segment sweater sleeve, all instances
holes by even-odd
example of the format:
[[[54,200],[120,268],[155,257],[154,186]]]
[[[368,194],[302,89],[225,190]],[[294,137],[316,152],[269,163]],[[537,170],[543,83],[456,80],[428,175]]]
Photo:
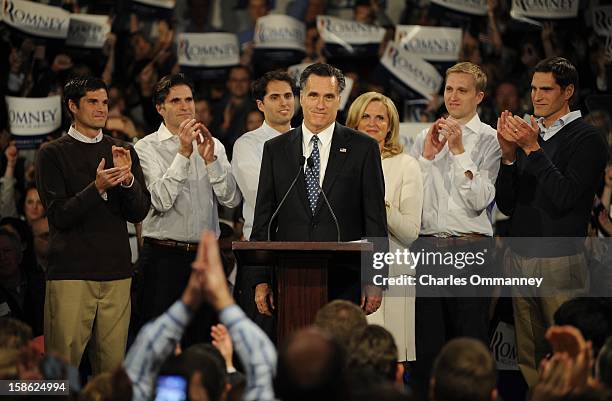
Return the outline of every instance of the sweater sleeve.
[[[511,165],[507,165],[500,161],[500,169],[495,184],[496,197],[495,198],[498,209],[507,216],[511,216],[514,210],[516,201],[516,187],[515,189],[516,181],[516,165],[517,161]]]
[[[138,156],[133,147],[129,148],[131,154],[132,164],[131,170],[134,177],[132,185],[128,188],[121,188],[122,195],[121,200],[121,206],[122,214],[126,220],[132,223],[139,223],[146,217],[151,205],[151,199],[150,194],[146,188],[144,176],[140,164]]]

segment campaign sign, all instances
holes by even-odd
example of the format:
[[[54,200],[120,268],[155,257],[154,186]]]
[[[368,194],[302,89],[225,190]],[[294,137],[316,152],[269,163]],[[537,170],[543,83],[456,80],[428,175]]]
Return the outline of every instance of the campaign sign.
[[[23,98],[8,96],[5,97],[8,113],[9,126],[11,134],[18,136],[45,135],[50,133],[60,127],[61,123],[61,99],[60,95],[43,98]]]
[[[103,47],[106,38],[111,28],[108,16],[103,15],[71,14],[68,34],[66,40],[66,44],[70,46],[99,49]]]
[[[233,66],[239,64],[239,55],[240,51],[237,36],[232,33],[183,33],[179,35],[178,58],[179,66],[195,67],[216,68]]]
[[[292,17],[284,15],[267,15],[258,19],[255,27],[254,36],[254,48],[259,49],[263,48],[270,49],[297,50],[305,51],[305,27],[304,23]]]
[[[578,15],[579,0],[513,0],[512,3],[511,13],[521,16],[535,18],[551,19],[574,18]]]
[[[404,50],[429,61],[456,62],[458,58],[461,47],[462,39],[462,30],[459,28],[437,27],[433,27],[413,25],[401,25],[396,27],[396,31],[395,42]]]
[[[378,48],[384,37],[385,33],[385,29],[377,26],[369,25],[325,15],[319,15],[317,18],[317,29],[325,44],[324,52],[330,57],[341,56],[360,56],[376,55]]]
[[[487,0],[430,0],[432,4],[434,4],[456,11],[466,14],[481,16],[485,16],[487,13]]]
[[[58,7],[49,6],[29,1],[21,0],[4,0],[2,6],[2,20],[9,26],[25,33],[45,38],[56,39],[65,39],[68,33],[70,17],[70,13]]]

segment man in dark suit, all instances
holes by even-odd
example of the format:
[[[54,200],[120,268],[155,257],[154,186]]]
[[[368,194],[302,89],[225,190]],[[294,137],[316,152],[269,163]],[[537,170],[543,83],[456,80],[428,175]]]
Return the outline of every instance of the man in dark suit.
[[[289,192],[270,229],[270,240],[287,241],[337,241],[338,233],[332,214],[318,190],[321,185],[338,220],[340,241],[351,241],[366,238],[387,238],[383,175],[378,145],[372,138],[334,122],[340,103],[340,94],[346,84],[341,70],[326,64],[313,64],[305,69],[300,78],[300,103],[305,117],[301,126],[266,142],[264,146],[251,241],[268,241],[268,226],[274,212],[285,195],[298,171],[304,169],[294,188]],[[270,269],[262,269],[257,276],[255,301],[260,314],[271,314],[270,308],[273,304]],[[355,281],[347,283],[345,279],[330,277],[330,296],[358,300],[359,287]],[[361,297],[362,306],[367,313],[373,313],[381,303],[379,293],[366,291],[373,296]],[[308,163],[301,168],[302,157],[308,159]]]

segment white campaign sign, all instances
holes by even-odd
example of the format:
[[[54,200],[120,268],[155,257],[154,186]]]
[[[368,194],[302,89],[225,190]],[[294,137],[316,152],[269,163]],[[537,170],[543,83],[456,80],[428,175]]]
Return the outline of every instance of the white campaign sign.
[[[594,29],[596,33],[603,36],[607,36],[612,35],[612,5],[607,6],[593,7],[593,23]]]
[[[487,0],[429,0],[434,4],[467,14],[483,16],[487,14]]]
[[[353,21],[345,20],[331,16],[319,15],[317,18],[317,28],[320,35],[326,44],[336,44],[348,47],[352,45],[357,45],[378,44],[383,40],[385,33],[385,29],[380,27],[360,23]]]
[[[403,26],[401,25],[396,27],[396,33],[395,40],[402,49],[422,58],[429,61],[456,61],[460,52],[462,39],[462,32],[461,28],[430,27],[414,25],[409,25]]]
[[[173,9],[175,5],[175,0],[133,0],[134,2],[146,5],[151,6],[168,9]]]
[[[239,64],[239,48],[238,39],[236,35],[232,33],[183,33],[179,36],[178,59],[180,66],[197,67],[227,67]]]
[[[391,73],[405,84],[422,95],[427,99],[431,99],[433,94],[438,92],[443,82],[443,78],[433,66],[424,60],[409,53],[402,49],[395,43],[389,43],[385,52],[381,60],[381,64],[387,68]]]
[[[569,18],[577,17],[578,11],[579,0],[513,0],[511,11],[517,15],[526,17],[550,19]]]
[[[340,110],[344,110],[349,99],[352,88],[354,84],[354,80],[351,78],[345,76],[345,87],[343,91],[341,92],[340,97]]]
[[[61,96],[53,96],[45,98],[24,98],[5,96],[8,112],[8,116],[10,131],[13,135],[20,136],[45,135],[60,127],[61,123]]]
[[[21,0],[4,0],[2,4],[2,19],[5,23],[14,28],[26,33],[47,38],[60,39],[65,39],[68,33],[70,14],[62,8],[44,5],[29,1]]]
[[[302,22],[292,17],[284,15],[267,15],[258,19],[255,27],[254,36],[254,48],[260,48],[294,50],[305,51],[305,24]]]
[[[299,87],[299,83],[300,77],[302,73],[308,66],[312,64],[313,63],[303,63],[294,65],[288,67],[287,72],[295,81]]]
[[[110,26],[109,17],[104,15],[71,14],[68,35],[66,40],[66,44],[72,46],[90,48],[102,48],[106,39],[106,37],[110,31]]]
[[[500,321],[497,326],[494,334],[491,340],[490,349],[495,359],[498,370],[511,370],[518,371],[517,353],[517,349],[514,326],[510,324]]]

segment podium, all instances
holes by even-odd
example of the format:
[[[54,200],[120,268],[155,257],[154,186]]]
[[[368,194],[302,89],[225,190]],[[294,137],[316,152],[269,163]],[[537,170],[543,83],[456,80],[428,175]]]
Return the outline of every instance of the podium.
[[[275,304],[277,315],[277,339],[279,343],[290,333],[302,327],[312,324],[317,311],[328,302],[328,270],[343,265],[353,265],[357,267],[361,265],[362,252],[371,253],[373,249],[373,244],[368,242],[281,242],[277,241],[261,242],[236,241],[231,244],[239,266],[269,266],[274,269],[276,281]]]

